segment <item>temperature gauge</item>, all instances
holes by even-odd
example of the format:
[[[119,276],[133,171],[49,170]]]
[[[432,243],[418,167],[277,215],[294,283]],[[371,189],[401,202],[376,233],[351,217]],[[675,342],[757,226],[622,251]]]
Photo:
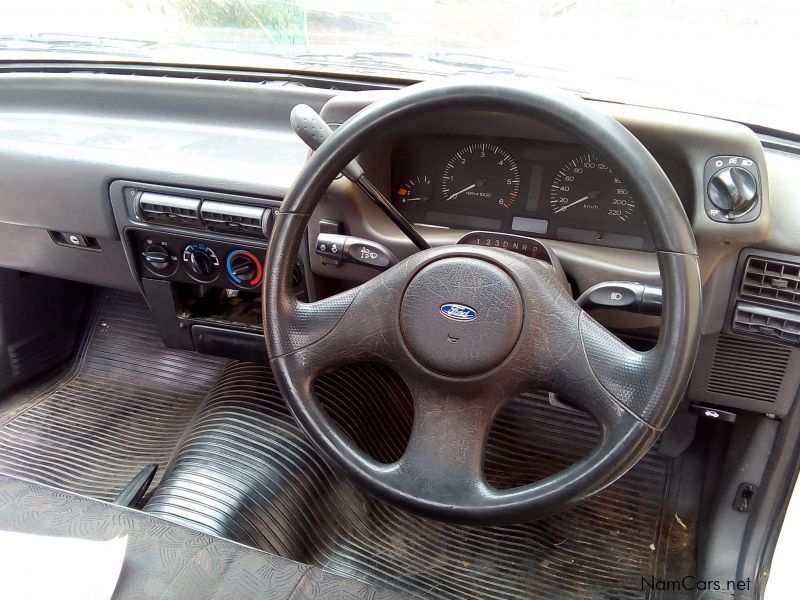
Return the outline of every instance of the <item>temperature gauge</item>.
[[[431,181],[427,175],[422,175],[410,178],[406,181],[401,183],[395,194],[396,202],[401,205],[412,204],[422,204],[426,203],[430,200],[432,193],[432,185]]]

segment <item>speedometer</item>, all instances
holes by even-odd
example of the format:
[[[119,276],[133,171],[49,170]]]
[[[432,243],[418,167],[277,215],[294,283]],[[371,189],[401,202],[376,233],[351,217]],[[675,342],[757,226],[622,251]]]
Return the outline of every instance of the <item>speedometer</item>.
[[[627,221],[635,214],[636,204],[628,189],[606,164],[598,159],[594,154],[588,153],[577,157],[563,165],[558,171],[551,185],[549,198],[552,211],[556,214],[564,214],[602,225],[603,222]]]
[[[461,149],[446,163],[441,182],[443,195],[445,202],[480,208],[495,208],[506,209],[511,207],[517,199],[520,189],[520,171],[514,158],[505,150],[495,144],[482,142],[469,145]]]

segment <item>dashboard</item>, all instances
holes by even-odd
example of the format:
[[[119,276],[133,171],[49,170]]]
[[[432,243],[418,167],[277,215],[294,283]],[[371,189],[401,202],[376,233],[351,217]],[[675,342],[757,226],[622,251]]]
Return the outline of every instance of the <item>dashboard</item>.
[[[413,224],[460,229],[499,232],[635,250],[653,250],[653,244],[635,197],[606,161],[584,148],[573,144],[503,138],[450,135],[423,135],[406,138],[394,144],[392,155],[392,197],[397,209]]]
[[[140,74],[136,77],[97,72],[95,65],[84,72],[3,73],[4,92],[0,97],[0,267],[144,294],[167,346],[219,355],[264,361],[258,286],[272,271],[264,259],[273,214],[308,158],[308,149],[291,128],[289,117],[296,104],[308,104],[334,127],[394,91],[377,89],[347,92],[319,87]],[[400,131],[372,140],[357,158],[371,181],[413,223],[432,247],[455,244],[470,232],[487,230],[541,240],[562,266],[577,297],[599,283],[618,281],[660,286],[659,266],[641,214],[647,200],[623,192],[632,189],[615,175],[617,156],[599,157],[545,123],[464,109],[405,123]],[[743,364],[775,354],[731,343],[732,334],[787,344],[796,329],[795,289],[800,211],[796,182],[800,161],[800,144],[728,121],[661,110],[596,102],[596,106],[628,128],[653,155],[680,195],[695,234],[703,291],[703,336],[691,399],[784,414],[796,387],[783,383],[780,394],[765,393],[760,401],[725,392],[751,389]],[[312,299],[327,297],[375,277],[375,268],[318,255],[316,242],[323,232],[383,244],[399,261],[417,252],[417,248],[365,193],[345,177],[335,178],[311,216],[293,280],[299,295]],[[606,326],[636,334],[658,326],[657,316],[600,310],[594,314]],[[793,348],[787,372],[800,373],[800,350]],[[750,210],[736,203],[758,197]]]

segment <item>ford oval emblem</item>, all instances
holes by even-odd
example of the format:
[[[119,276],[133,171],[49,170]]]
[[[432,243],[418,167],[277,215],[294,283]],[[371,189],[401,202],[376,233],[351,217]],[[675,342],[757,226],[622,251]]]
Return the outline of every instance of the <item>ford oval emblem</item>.
[[[454,303],[447,303],[440,306],[440,311],[443,316],[449,319],[460,321],[469,321],[474,320],[477,316],[476,311],[472,308],[465,305]]]

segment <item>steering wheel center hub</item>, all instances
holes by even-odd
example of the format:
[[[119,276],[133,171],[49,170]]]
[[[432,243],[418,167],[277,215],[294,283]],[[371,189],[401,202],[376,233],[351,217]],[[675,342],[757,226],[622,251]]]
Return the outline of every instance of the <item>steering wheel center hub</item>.
[[[406,289],[400,308],[400,325],[404,341],[411,352],[420,363],[437,372],[453,376],[469,376],[487,371],[501,363],[513,349],[520,334],[523,320],[523,302],[517,285],[503,269],[487,261],[468,257],[447,257],[434,262],[421,269],[411,281]]]

